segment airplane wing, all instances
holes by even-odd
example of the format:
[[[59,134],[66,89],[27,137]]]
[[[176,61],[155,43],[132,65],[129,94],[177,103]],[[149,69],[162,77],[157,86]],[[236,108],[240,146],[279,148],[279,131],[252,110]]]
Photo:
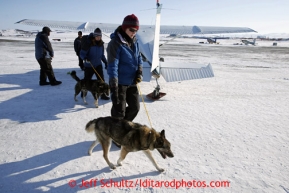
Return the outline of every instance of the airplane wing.
[[[103,32],[108,33],[114,32],[114,31],[120,24],[103,23],[87,22],[60,21],[46,20],[23,19],[23,20],[17,22],[14,24],[20,24],[36,26],[47,26],[54,29],[80,30],[85,31],[94,31],[95,28],[100,27]],[[201,26],[185,26],[165,25],[160,25],[160,34],[209,34],[232,33],[240,33],[257,32],[252,29],[245,27],[223,27]],[[155,26],[153,25],[141,25],[139,30],[144,30],[153,29],[154,31]]]
[[[60,29],[73,30],[77,30],[88,31],[93,32],[95,28],[99,27],[102,31],[107,33],[112,32],[120,25],[115,24],[105,23],[82,22],[66,21],[43,20],[25,19],[24,19],[15,23],[16,24],[21,24],[35,26],[41,26],[41,27],[45,26],[49,27],[53,29]]]
[[[240,33],[257,32],[249,28],[245,27],[224,27],[202,26],[193,26],[192,30],[193,32],[193,34],[212,34],[229,33]]]

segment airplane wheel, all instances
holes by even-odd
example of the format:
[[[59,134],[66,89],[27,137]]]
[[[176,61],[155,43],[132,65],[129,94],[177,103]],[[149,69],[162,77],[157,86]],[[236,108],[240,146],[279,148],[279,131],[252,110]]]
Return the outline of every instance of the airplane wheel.
[[[159,92],[155,89],[153,92],[153,98],[159,98]]]

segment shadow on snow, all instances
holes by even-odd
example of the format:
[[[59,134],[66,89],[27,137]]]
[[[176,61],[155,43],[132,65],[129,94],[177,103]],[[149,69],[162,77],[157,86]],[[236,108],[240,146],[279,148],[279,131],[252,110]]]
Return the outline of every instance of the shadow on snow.
[[[103,173],[108,173],[112,171],[106,164],[104,164],[102,169],[98,170],[79,172],[83,168],[78,164],[85,164],[85,162],[78,162],[79,158],[88,160],[92,157],[86,155],[87,149],[90,145],[91,141],[85,141],[54,150],[19,161],[2,164],[0,166],[1,175],[0,186],[0,192],[41,192],[49,190],[55,192],[74,192],[90,188],[99,187],[105,190],[97,177]],[[119,183],[122,180],[130,180],[143,177],[154,176],[161,174],[157,171],[153,171],[145,173],[128,176],[125,176],[102,180],[106,182],[112,180]],[[82,180],[89,181],[96,178],[98,182],[88,187],[82,187]],[[103,157],[100,156],[91,158],[96,162],[100,160],[104,162]],[[68,183],[72,180],[75,180],[76,186],[71,188]],[[71,162],[66,169],[59,166],[68,162]],[[100,144],[93,151],[102,151]],[[120,150],[113,145],[111,151]],[[93,162],[90,161],[86,164],[94,166]],[[46,175],[45,179],[41,179],[42,175]],[[63,169],[57,170],[57,166]],[[68,170],[69,175],[64,174]],[[73,168],[69,167],[73,165]]]
[[[2,92],[8,99],[0,103],[1,114],[0,115],[0,119],[8,119],[13,121],[17,121],[21,123],[28,122],[38,122],[48,120],[58,120],[57,114],[62,113],[66,113],[83,110],[87,108],[95,108],[94,100],[90,92],[88,93],[87,98],[88,105],[84,105],[80,93],[77,97],[78,101],[74,101],[74,87],[76,82],[67,72],[71,71],[76,69],[71,68],[72,69],[54,69],[56,79],[62,81],[62,85],[54,86],[47,85],[45,86],[39,86],[39,69],[22,74],[8,74],[0,75],[0,80],[1,84],[7,84],[10,86],[4,87],[0,87],[0,93]],[[99,99],[99,107],[107,103],[111,102],[110,100],[106,101]],[[79,77],[83,79],[83,71],[79,70],[76,70]],[[83,108],[74,109],[75,105],[83,105]]]

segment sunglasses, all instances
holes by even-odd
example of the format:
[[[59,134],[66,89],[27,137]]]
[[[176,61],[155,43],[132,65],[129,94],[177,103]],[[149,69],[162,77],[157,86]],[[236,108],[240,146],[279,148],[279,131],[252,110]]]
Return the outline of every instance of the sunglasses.
[[[129,31],[132,32],[137,32],[138,30],[131,28],[129,28]]]

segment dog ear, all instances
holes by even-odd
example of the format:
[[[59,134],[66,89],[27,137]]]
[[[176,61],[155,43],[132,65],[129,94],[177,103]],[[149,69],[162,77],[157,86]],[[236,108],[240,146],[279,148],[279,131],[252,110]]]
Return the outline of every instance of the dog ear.
[[[162,138],[163,136],[165,139],[165,130],[162,130],[160,134]]]

